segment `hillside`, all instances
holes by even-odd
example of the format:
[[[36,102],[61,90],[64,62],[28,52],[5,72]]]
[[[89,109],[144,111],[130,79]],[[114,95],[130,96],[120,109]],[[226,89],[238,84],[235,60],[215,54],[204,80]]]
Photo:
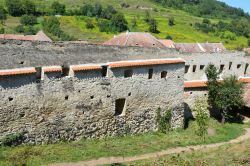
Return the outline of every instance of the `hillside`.
[[[223,42],[228,49],[235,49],[245,47],[247,47],[247,37],[234,35],[233,39],[231,38],[223,37],[217,32],[212,32],[206,33],[199,30],[198,31],[194,24],[203,22],[204,17],[197,17],[195,13],[186,12],[186,10],[181,10],[175,7],[168,7],[160,3],[154,2],[151,0],[103,0],[84,0],[84,4],[82,0],[60,0],[60,3],[66,4],[66,10],[71,10],[79,8],[85,4],[94,4],[98,2],[103,6],[112,5],[117,10],[125,15],[130,31],[148,31],[149,26],[144,20],[146,11],[149,11],[151,15],[158,23],[158,27],[159,33],[152,34],[155,36],[162,39],[166,38],[166,36],[171,36],[175,42]],[[76,39],[96,43],[100,43],[113,37],[117,33],[109,32],[110,33],[100,32],[97,25],[97,21],[95,17],[79,16],[61,16],[59,18],[62,30]],[[20,17],[15,17],[9,16],[5,22],[5,33],[17,33],[14,28],[20,24]],[[49,11],[51,5],[54,0],[38,0],[35,1],[38,11]],[[93,20],[94,25],[94,29],[87,29],[85,25],[87,20]],[[212,14],[209,20],[211,21],[211,25],[216,24],[222,19],[214,17]],[[40,16],[38,19],[38,24],[34,26],[38,29],[42,29],[42,23],[44,16]],[[169,26],[168,23],[169,18],[174,18],[175,22],[175,26]],[[230,22],[235,18],[235,16],[223,18],[223,21]],[[132,26],[132,22],[136,19],[137,24],[136,28]],[[128,7],[122,7],[122,3],[128,4]],[[5,5],[4,0],[0,0],[0,4]],[[242,16],[242,19],[246,20],[247,19]],[[56,37],[51,36],[52,38],[57,39]]]

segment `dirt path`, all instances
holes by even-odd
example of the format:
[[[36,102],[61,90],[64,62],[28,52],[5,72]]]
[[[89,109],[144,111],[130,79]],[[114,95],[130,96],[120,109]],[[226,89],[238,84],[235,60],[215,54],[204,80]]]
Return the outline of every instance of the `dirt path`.
[[[238,143],[248,139],[250,139],[250,128],[247,128],[245,134],[237,138],[227,142],[218,143],[205,145],[199,145],[193,146],[181,147],[173,148],[165,150],[158,152],[150,153],[136,156],[130,157],[115,157],[101,158],[87,161],[83,161],[74,163],[63,163],[51,164],[48,166],[91,166],[107,164],[118,163],[122,163],[134,161],[143,160],[153,158],[161,157],[165,155],[174,154],[184,152],[190,152],[196,150],[204,149],[213,148],[228,144]]]

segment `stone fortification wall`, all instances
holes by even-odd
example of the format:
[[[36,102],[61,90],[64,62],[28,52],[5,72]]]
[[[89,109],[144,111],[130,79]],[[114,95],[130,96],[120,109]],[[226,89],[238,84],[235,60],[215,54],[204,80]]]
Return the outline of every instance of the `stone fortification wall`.
[[[185,79],[186,81],[195,80],[206,80],[205,70],[207,66],[211,63],[215,65],[218,69],[222,71],[221,76],[221,78],[223,78],[230,75],[236,75],[239,77],[249,77],[250,75],[250,58],[246,56],[244,52],[224,52],[226,53],[222,53],[206,54],[207,53],[199,54],[192,54],[180,55],[180,57],[184,59],[186,61],[185,74]]]
[[[156,130],[156,110],[161,107],[164,112],[168,108],[173,108],[172,126],[177,128],[183,126],[183,105],[184,61],[178,59],[173,61],[169,60],[135,61],[103,64],[77,65],[66,68],[61,68],[61,66],[55,66],[39,68],[29,68],[10,70],[0,70],[0,138],[4,138],[8,134],[22,133],[24,143],[37,143],[35,144],[56,142],[60,140],[76,140],[82,138],[100,138],[128,133],[142,133]]]
[[[20,41],[10,40],[0,40],[0,69],[7,69],[14,68],[48,66],[57,65],[78,64],[99,63],[103,63],[115,61],[126,60],[152,59],[161,58],[172,57],[179,54],[173,49],[162,49],[152,48],[130,47],[106,46],[74,43],[60,42],[55,43],[39,42]]]

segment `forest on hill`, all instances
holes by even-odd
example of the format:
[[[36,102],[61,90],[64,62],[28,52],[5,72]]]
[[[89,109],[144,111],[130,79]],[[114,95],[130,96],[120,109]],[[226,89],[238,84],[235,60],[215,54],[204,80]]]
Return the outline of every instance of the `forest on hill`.
[[[54,0],[39,0],[35,1],[27,0],[0,0],[0,16],[1,22],[0,33],[29,34],[33,34],[42,29],[54,40],[83,40],[89,42],[100,43],[113,37],[114,35],[127,30],[132,31],[149,32],[158,38],[165,39],[172,39],[176,42],[223,42],[228,49],[241,49],[250,45],[249,34],[250,36],[250,15],[241,9],[236,8],[229,6],[223,2],[215,0],[122,0],[62,0],[58,1]]]

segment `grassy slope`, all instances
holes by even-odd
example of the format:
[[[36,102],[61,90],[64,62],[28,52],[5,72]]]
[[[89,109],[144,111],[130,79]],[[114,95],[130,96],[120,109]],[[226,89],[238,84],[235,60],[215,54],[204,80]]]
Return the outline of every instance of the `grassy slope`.
[[[137,136],[128,136],[116,138],[109,138],[102,140],[82,140],[78,142],[61,143],[57,144],[50,145],[28,146],[24,146],[9,148],[0,147],[0,165],[18,165],[25,164],[34,166],[44,164],[56,162],[75,162],[75,161],[91,159],[102,157],[115,156],[132,156],[152,152],[158,151],[172,147],[183,146],[226,141],[235,138],[243,133],[243,126],[236,124],[228,124],[222,125],[217,122],[213,120],[210,120],[210,128],[214,128],[216,130],[216,134],[214,135],[207,136],[207,139],[204,141],[198,137],[195,133],[195,123],[191,123],[188,129],[181,131],[176,132],[174,131],[167,134],[153,133],[146,134]]]
[[[130,29],[132,31],[141,31],[143,32],[148,30],[148,26],[143,20],[145,14],[145,10],[150,10],[153,17],[157,19],[159,26],[158,28],[160,32],[159,34],[153,34],[158,38],[164,39],[167,35],[171,35],[175,42],[223,42],[227,48],[232,49],[242,46],[246,46],[247,39],[243,37],[238,37],[237,40],[226,43],[225,40],[220,39],[219,37],[212,34],[206,34],[195,30],[190,24],[194,24],[196,22],[201,22],[203,18],[196,17],[189,14],[185,12],[168,8],[164,8],[158,4],[153,3],[149,0],[108,0],[85,0],[84,3],[93,3],[98,2],[105,6],[110,5],[114,6],[116,9],[124,13],[129,23]],[[98,26],[91,30],[85,28],[85,22],[84,20],[88,17],[82,17],[66,16],[60,18],[62,25],[62,29],[76,38],[81,40],[85,40],[91,42],[95,42],[99,43],[108,40],[115,35],[111,33],[99,32]],[[67,6],[67,8],[78,8],[83,5],[83,0],[60,0],[61,3],[65,3]],[[7,29],[7,33],[10,32],[14,33],[14,28],[18,23],[18,18],[11,18],[6,21]],[[53,0],[38,0],[36,2],[40,8],[44,9],[48,8]],[[168,18],[174,17],[176,25],[172,27],[168,26]],[[136,16],[138,25],[135,29],[131,27],[131,20]],[[125,9],[119,5],[123,2],[129,3],[130,7]],[[155,12],[151,9],[157,9],[159,12]],[[210,20],[213,22],[218,22],[218,20]],[[3,3],[4,0],[0,0],[0,4]],[[141,6],[137,9],[136,6]],[[93,21],[96,22],[94,18],[93,17]]]

